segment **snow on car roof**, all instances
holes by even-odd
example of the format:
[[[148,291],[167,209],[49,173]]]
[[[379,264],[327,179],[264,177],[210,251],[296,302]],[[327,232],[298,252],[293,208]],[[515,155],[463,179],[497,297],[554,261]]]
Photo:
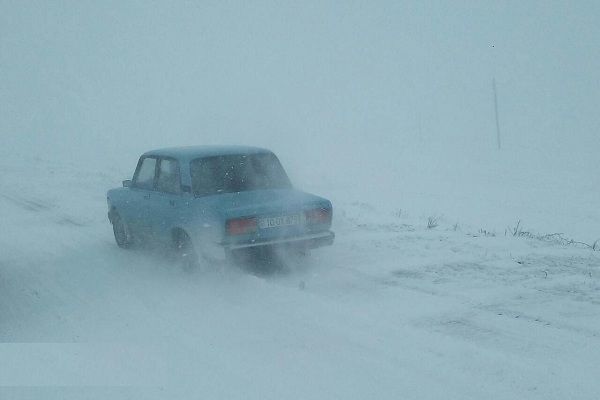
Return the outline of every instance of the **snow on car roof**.
[[[152,150],[143,154],[143,156],[151,156],[149,155],[171,157],[179,159],[185,159],[189,160],[202,157],[221,155],[270,153],[270,150],[258,147],[235,145],[199,145],[197,146],[189,146],[165,148]]]

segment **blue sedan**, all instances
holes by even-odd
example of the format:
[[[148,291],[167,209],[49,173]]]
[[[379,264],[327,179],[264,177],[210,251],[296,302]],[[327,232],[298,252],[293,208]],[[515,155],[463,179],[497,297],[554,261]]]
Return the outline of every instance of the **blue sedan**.
[[[117,245],[125,249],[137,243],[162,244],[172,249],[188,263],[195,263],[199,256],[207,259],[256,250],[283,249],[304,252],[309,249],[333,244],[334,233],[330,231],[332,219],[332,206],[329,200],[293,188],[277,157],[270,150],[243,146],[192,146],[148,151],[140,157],[132,180],[123,180],[123,187],[109,190],[107,194],[108,213]]]

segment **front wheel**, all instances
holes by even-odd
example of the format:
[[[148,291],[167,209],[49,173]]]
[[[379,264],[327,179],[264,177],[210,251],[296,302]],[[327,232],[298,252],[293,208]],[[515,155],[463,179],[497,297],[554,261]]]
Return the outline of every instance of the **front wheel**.
[[[133,238],[130,230],[126,223],[125,223],[117,213],[113,218],[112,223],[115,240],[118,246],[122,248],[130,248],[133,243]]]

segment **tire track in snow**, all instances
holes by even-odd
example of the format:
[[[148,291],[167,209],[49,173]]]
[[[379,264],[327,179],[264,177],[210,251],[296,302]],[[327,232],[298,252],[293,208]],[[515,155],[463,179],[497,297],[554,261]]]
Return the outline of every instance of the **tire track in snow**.
[[[61,225],[68,225],[76,227],[83,227],[87,225],[86,223],[79,221],[76,217],[57,211],[57,206],[51,203],[42,201],[37,199],[28,198],[12,195],[8,195],[4,193],[0,193],[0,196],[9,202],[17,206],[26,211],[44,214],[50,217],[57,223]]]

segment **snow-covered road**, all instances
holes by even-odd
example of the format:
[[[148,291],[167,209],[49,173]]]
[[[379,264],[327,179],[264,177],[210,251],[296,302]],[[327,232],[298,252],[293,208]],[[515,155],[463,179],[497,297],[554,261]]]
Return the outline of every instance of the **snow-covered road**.
[[[440,226],[429,230],[419,220],[360,203],[337,204],[334,228],[338,236],[335,246],[314,251],[310,258],[269,274],[254,274],[229,265],[208,266],[196,271],[182,271],[158,255],[138,250],[124,251],[115,246],[105,213],[104,190],[118,182],[118,176],[40,160],[27,172],[16,162],[1,165],[5,178],[0,187],[0,217],[3,227],[0,243],[0,398],[180,398],[314,398],[515,399],[598,399],[600,395],[600,252],[572,245],[480,231],[460,226]]]

